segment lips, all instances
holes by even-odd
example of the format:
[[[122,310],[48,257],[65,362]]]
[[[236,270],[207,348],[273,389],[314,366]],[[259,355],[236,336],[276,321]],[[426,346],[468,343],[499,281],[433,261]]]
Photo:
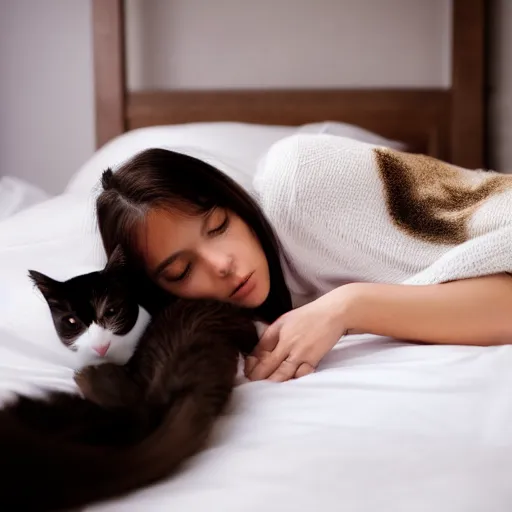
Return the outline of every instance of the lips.
[[[253,273],[251,273],[242,280],[230,295],[230,297],[235,297],[238,295],[242,295],[245,290],[245,288],[247,284],[253,275]]]

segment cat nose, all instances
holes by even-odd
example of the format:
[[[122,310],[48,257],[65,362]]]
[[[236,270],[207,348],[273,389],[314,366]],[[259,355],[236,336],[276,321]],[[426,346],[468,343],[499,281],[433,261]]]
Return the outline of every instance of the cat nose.
[[[93,350],[98,353],[99,356],[104,357],[108,350],[110,346],[110,342],[109,342],[106,344],[102,345],[93,347]]]

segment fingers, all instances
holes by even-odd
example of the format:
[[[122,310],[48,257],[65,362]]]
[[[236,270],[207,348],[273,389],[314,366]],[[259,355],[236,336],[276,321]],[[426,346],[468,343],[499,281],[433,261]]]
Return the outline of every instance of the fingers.
[[[251,356],[253,356],[259,359],[263,352],[272,352],[276,347],[278,343],[279,339],[279,333],[281,325],[278,320],[266,328],[261,337]]]
[[[302,363],[297,369],[297,370],[294,377],[297,378],[303,377],[310,374],[314,373],[316,371],[315,367],[308,363]]]
[[[257,345],[251,354],[246,358],[245,365],[245,374],[248,378],[252,378],[252,374],[257,366],[262,362],[267,360],[278,344],[279,338],[280,323],[276,321],[265,329]],[[265,373],[265,367],[257,371],[256,376],[261,372]]]
[[[258,344],[252,353],[246,358],[245,365],[245,374],[248,379],[253,380],[259,380],[268,379],[274,382],[283,382],[293,378],[298,378],[312,373],[316,370],[312,364],[305,362],[302,357],[294,356],[289,353],[292,348],[279,341],[282,324],[282,317],[268,327],[264,332]]]
[[[275,372],[287,357],[288,355],[283,348],[278,345],[273,352],[262,351],[257,361],[257,363],[252,370],[247,376],[250,380],[261,380],[266,379]]]
[[[270,357],[269,355],[266,360],[261,363],[257,369],[253,368],[252,373],[248,376],[252,380],[258,380],[267,379],[273,382],[284,382],[291,379],[300,378],[315,372],[315,367],[308,363],[295,360],[291,357],[288,357],[281,362],[274,371],[267,375],[270,370],[268,369],[272,368],[268,362]]]
[[[315,368],[308,363],[293,362],[288,357],[279,367],[268,379],[269,381],[276,382],[284,382],[291,379],[295,379],[300,378],[315,372]]]
[[[293,378],[295,375],[299,366],[301,366],[301,362],[296,362],[288,358],[283,361],[279,366],[268,378],[269,381],[276,382],[284,382]]]
[[[247,356],[246,360],[245,361],[245,367],[244,371],[246,376],[249,376],[252,372],[259,361],[257,357],[250,355],[252,356]]]

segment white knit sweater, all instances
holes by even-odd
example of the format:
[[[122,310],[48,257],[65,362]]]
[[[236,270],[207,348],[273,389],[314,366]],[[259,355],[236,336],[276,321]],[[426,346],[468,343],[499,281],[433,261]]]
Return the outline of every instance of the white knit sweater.
[[[254,179],[256,197],[274,228],[283,247],[284,272],[296,305],[313,299],[345,283],[356,281],[415,284],[430,284],[512,270],[512,177],[497,173],[464,170],[426,156],[408,154],[336,136],[302,134],[282,139],[270,149]]]

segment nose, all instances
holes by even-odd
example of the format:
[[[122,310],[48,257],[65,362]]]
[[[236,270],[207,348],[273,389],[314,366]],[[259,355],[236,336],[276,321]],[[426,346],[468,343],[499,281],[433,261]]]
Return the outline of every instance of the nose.
[[[104,357],[108,350],[110,346],[110,342],[107,343],[102,345],[94,346],[93,349],[100,357]]]
[[[230,275],[234,272],[234,258],[228,255],[220,253],[210,253],[206,257],[207,260],[214,272],[221,277],[226,277]]]

